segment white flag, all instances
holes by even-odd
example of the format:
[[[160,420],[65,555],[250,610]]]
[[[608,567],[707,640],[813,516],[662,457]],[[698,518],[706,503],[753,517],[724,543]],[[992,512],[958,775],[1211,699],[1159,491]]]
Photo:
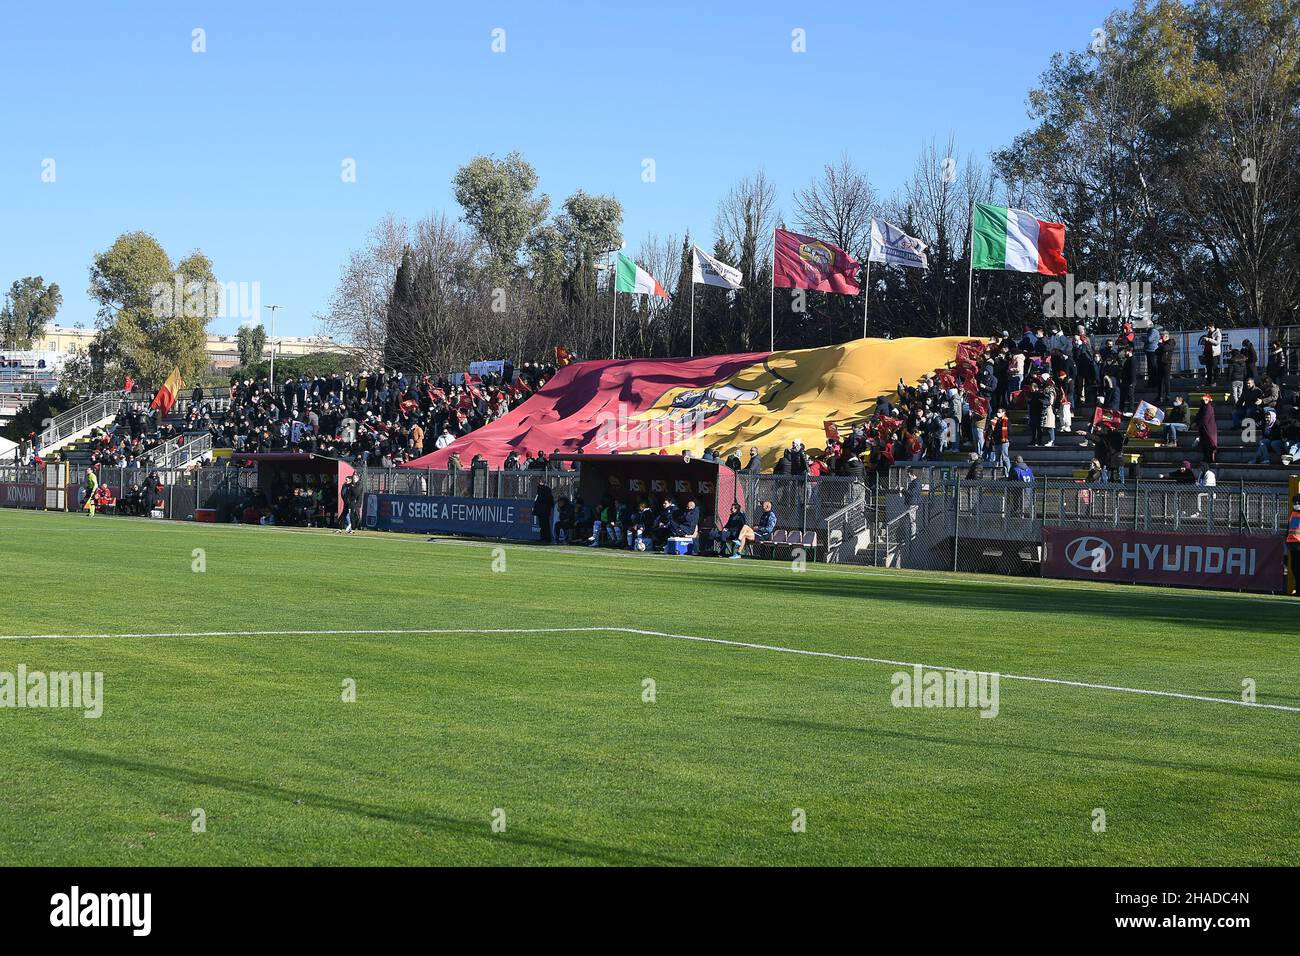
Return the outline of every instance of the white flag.
[[[872,217],[871,244],[868,261],[913,268],[928,268],[925,245],[916,238],[906,235],[901,229],[886,221]]]
[[[698,246],[693,246],[693,282],[732,290],[736,290],[742,287],[740,270],[724,263],[701,250]]]

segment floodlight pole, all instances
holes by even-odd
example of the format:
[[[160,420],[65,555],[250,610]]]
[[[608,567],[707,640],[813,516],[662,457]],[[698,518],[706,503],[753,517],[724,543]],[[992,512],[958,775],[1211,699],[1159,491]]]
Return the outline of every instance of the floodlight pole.
[[[276,311],[281,307],[278,305],[270,305],[263,307],[271,310],[271,348],[269,382],[269,390],[274,392],[274,373],[275,351],[275,329]]]

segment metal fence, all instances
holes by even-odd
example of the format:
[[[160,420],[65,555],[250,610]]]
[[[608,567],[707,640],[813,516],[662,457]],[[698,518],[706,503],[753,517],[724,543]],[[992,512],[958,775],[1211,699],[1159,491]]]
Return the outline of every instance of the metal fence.
[[[361,468],[358,472],[363,491],[403,495],[455,496],[481,498],[534,499],[539,485],[548,484],[555,498],[578,495],[578,471],[553,467],[534,470],[494,470],[483,468],[465,468],[453,470],[398,468]]]
[[[881,485],[871,487],[861,503],[852,502],[826,517],[824,540],[827,560],[903,568],[1018,574],[1039,574],[1044,526],[1189,533],[1276,536],[1284,534],[1290,510],[1288,491],[1275,485],[1192,486],[1166,481],[1088,484],[1076,480],[1040,479],[1031,483],[1005,480],[977,481],[948,478],[922,484],[920,493],[909,496]]]
[[[0,483],[42,484],[44,480],[44,471],[36,466],[21,465],[10,463],[0,463]]]

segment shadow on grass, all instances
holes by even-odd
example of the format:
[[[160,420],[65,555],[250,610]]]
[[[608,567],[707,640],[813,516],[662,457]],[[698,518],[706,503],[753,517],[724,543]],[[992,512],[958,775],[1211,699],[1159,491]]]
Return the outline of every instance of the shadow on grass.
[[[1293,784],[1300,783],[1300,774],[1293,774],[1254,770],[1237,765],[1227,767],[1189,762],[1071,750],[998,740],[968,739],[920,734],[790,718],[775,718],[755,716],[742,716],[735,719],[766,724],[777,727],[805,732],[858,734],[903,740],[920,743],[998,751],[1015,751],[1051,757],[1119,764],[1138,767],[1218,774],[1234,779],[1244,776]]]
[[[1265,631],[1294,636],[1300,614],[1300,604],[1288,602],[1245,603],[1235,600],[1212,601],[1212,592],[1168,590],[1158,594],[1107,589],[1088,590],[1085,583],[1074,589],[1031,589],[994,577],[978,582],[893,578],[885,574],[840,575],[792,573],[748,578],[694,567],[685,583],[710,590],[748,588],[761,592],[776,588],[813,599],[840,599],[892,603],[897,605],[1046,618],[1075,614],[1088,617],[1092,621],[1121,620],[1125,629],[1143,624],[1235,629],[1257,637]],[[1041,579],[1025,578],[1027,584]]]
[[[54,759],[84,768],[94,767],[155,777],[194,786],[214,788],[240,794],[405,825],[437,829],[456,836],[507,842],[590,861],[616,865],[690,865],[696,862],[665,855],[565,838],[554,838],[524,833],[514,826],[505,834],[492,834],[486,822],[472,822],[435,814],[408,813],[341,797],[281,788],[268,784],[193,771],[185,768],[92,752],[55,748],[46,751]]]

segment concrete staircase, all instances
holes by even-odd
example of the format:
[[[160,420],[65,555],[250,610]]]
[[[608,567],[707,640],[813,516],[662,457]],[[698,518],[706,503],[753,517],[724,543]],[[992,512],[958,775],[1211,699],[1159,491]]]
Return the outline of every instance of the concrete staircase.
[[[36,452],[44,458],[58,457],[59,452],[74,442],[87,436],[96,429],[106,427],[113,420],[124,403],[128,401],[122,392],[111,392],[93,396],[86,401],[55,417],[49,426],[36,438]]]

